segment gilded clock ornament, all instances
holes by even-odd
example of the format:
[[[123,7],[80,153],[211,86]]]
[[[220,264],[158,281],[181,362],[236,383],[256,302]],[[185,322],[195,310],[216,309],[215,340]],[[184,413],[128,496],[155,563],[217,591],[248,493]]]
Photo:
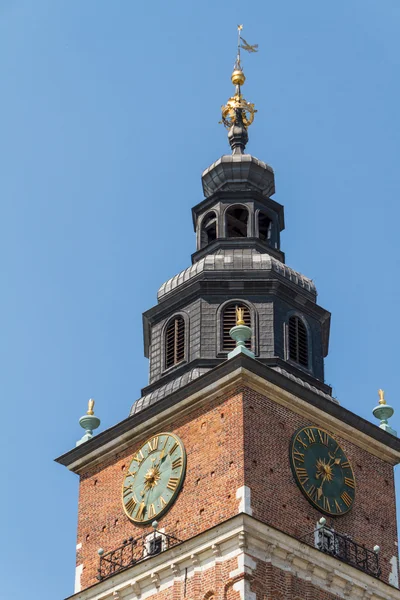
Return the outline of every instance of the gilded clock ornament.
[[[322,512],[331,516],[342,516],[352,508],[355,498],[355,479],[351,464],[339,444],[326,430],[312,426],[307,426],[296,431],[292,438],[290,446],[290,461],[293,474],[297,484],[309,502]]]
[[[159,518],[169,510],[174,502],[181,488],[185,476],[186,464],[186,453],[182,441],[175,434],[163,432],[155,435],[148,439],[133,456],[124,478],[122,494],[122,501],[124,510],[129,519],[138,524],[145,525]]]

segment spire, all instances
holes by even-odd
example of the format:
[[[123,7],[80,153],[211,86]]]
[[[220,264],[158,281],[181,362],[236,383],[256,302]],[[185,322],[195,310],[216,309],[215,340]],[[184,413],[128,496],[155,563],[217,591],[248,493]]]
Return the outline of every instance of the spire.
[[[232,154],[243,154],[248,140],[248,134],[247,130],[254,120],[254,114],[257,112],[253,104],[246,101],[243,97],[241,92],[241,88],[244,84],[246,79],[241,64],[241,48],[251,53],[257,52],[258,44],[254,45],[249,45],[241,35],[243,25],[238,25],[238,37],[237,54],[233,72],[231,76],[232,83],[235,87],[235,94],[227,100],[227,104],[221,107],[222,115],[222,122],[228,130],[228,139],[232,150]]]

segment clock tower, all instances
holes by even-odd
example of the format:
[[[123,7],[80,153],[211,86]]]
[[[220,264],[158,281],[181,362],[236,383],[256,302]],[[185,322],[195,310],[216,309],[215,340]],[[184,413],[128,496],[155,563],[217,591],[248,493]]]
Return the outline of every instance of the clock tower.
[[[80,477],[75,587],[71,600],[210,600],[269,600],[398,599],[398,551],[393,467],[400,461],[400,441],[386,421],[393,411],[380,390],[380,403],[374,412],[382,422],[378,427],[341,406],[324,380],[324,358],[328,352],[330,313],[318,304],[315,284],[286,265],[279,234],[284,228],[284,207],[271,197],[276,193],[273,168],[246,152],[249,128],[257,111],[241,94],[245,81],[239,49],[257,50],[242,39],[239,27],[238,55],[231,78],[235,91],[222,110],[222,120],[227,129],[231,153],[221,157],[202,173],[204,199],[191,209],[197,244],[191,266],[159,287],[156,305],[143,314],[144,351],[150,362],[149,382],[124,421],[94,436],[99,423],[90,401],[88,413],[79,421],[86,432],[77,446],[56,460]]]

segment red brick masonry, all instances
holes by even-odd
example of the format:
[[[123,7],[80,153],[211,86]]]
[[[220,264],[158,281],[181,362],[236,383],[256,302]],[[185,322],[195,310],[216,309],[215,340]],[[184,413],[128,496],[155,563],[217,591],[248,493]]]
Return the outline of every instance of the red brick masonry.
[[[167,430],[180,435],[187,452],[187,473],[183,487],[173,507],[160,521],[159,527],[182,540],[186,540],[236,515],[239,510],[238,489],[245,485],[251,489],[251,505],[254,517],[298,539],[313,531],[321,514],[306,500],[293,479],[289,462],[289,444],[295,429],[309,424],[318,425],[241,384],[235,392],[221,396],[179,418],[167,426],[160,425],[159,431]],[[77,565],[83,564],[81,583],[83,589],[95,583],[99,561],[97,551],[101,547],[106,552],[120,546],[123,540],[150,532],[151,528],[138,527],[129,521],[122,508],[121,493],[124,474],[131,457],[149,435],[143,435],[132,447],[113,455],[81,475],[79,502],[77,542],[83,544],[77,555]],[[339,437],[332,432],[352,463],[356,481],[356,500],[352,510],[345,516],[328,519],[329,526],[371,549],[377,543],[381,548],[382,579],[387,582],[391,567],[389,560],[397,554],[396,514],[393,467],[370,453]],[[328,600],[335,597],[311,587],[311,583],[298,580],[290,574],[276,569],[268,563],[259,563],[250,588],[261,600],[294,598]],[[229,580],[229,572],[237,568],[237,559],[232,559],[234,564],[223,563],[198,574],[187,583],[186,598],[196,600],[208,594],[218,598],[239,599]],[[160,598],[183,598],[181,583],[176,582],[174,587],[157,594]]]

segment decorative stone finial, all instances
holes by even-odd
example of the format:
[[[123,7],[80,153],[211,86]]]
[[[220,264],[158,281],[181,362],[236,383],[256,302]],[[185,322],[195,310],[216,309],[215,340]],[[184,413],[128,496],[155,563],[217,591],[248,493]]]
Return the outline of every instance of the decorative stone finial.
[[[245,308],[236,306],[235,308],[236,314],[236,326],[243,325],[245,325],[244,316],[244,309]]]
[[[379,400],[379,404],[373,409],[373,413],[376,418],[380,420],[380,424],[379,427],[383,429],[392,435],[397,436],[397,432],[390,427],[388,423],[388,419],[394,414],[394,410],[391,406],[386,403],[384,396],[384,391],[381,389],[378,390]]]
[[[244,25],[238,25],[238,36],[237,55],[231,80],[235,88],[235,94],[227,100],[227,104],[221,107],[222,115],[222,122],[229,131],[228,138],[232,150],[232,154],[243,154],[248,140],[247,128],[252,124],[256,110],[253,104],[246,101],[241,94],[241,87],[245,82],[246,79],[241,64],[241,48],[253,54],[258,51],[258,44],[251,45],[240,35]]]
[[[386,404],[386,401],[384,397],[384,390],[380,389],[378,390],[379,400],[379,404],[382,405]]]
[[[94,408],[95,400],[91,398],[88,403],[88,409],[86,415],[82,416],[79,420],[79,424],[85,431],[85,433],[81,439],[76,442],[76,446],[77,446],[90,439],[93,437],[93,430],[97,429],[101,422],[99,418],[94,415]]]
[[[236,306],[236,325],[230,330],[229,334],[232,339],[236,341],[236,345],[235,349],[228,354],[228,359],[232,358],[239,354],[245,354],[250,357],[255,358],[255,354],[244,345],[246,341],[251,338],[252,333],[252,329],[245,325],[244,316],[244,308]]]

